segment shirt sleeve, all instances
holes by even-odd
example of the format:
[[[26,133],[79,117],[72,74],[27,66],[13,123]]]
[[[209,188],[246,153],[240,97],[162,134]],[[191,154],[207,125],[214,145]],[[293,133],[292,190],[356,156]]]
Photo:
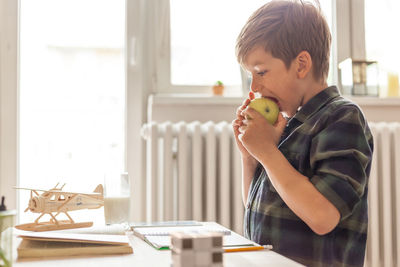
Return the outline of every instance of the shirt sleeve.
[[[311,167],[314,171],[314,175],[311,180],[315,187],[339,210],[342,220],[352,214],[353,209],[359,202],[365,191],[368,181],[373,149],[372,136],[362,113],[357,106],[342,106],[331,114],[330,118],[327,122],[327,126],[312,139],[310,154],[310,163]]]

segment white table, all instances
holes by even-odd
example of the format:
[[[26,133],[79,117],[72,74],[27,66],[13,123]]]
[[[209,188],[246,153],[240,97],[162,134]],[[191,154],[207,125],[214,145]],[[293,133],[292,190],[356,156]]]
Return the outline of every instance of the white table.
[[[134,254],[105,256],[97,257],[73,257],[62,259],[21,260],[15,260],[12,266],[19,267],[65,267],[69,266],[74,267],[94,267],[111,266],[154,267],[171,267],[171,252],[167,250],[160,251],[155,249],[140,239],[130,234],[131,243],[134,251]],[[255,266],[273,266],[288,267],[303,266],[275,252],[266,250],[264,251],[238,252],[230,253],[224,253],[224,266],[244,266],[248,267]],[[17,245],[20,242],[19,237],[16,241]],[[16,258],[16,250],[15,253]]]

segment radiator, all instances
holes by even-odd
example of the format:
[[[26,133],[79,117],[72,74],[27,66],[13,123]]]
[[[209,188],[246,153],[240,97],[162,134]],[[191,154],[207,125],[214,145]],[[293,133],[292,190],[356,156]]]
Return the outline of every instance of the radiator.
[[[369,184],[369,228],[367,244],[367,250],[365,266],[378,267],[385,267],[400,266],[400,123],[385,123],[370,123],[370,127],[374,138],[374,153]]]
[[[241,169],[240,156],[235,144],[230,123],[224,122],[217,123],[209,122],[203,124],[199,122],[185,123],[186,122],[174,123],[166,122],[161,124],[153,123],[144,125],[142,129],[142,135],[146,140],[147,161],[146,168],[146,212],[148,221],[161,220],[186,220],[215,221],[239,233],[243,233],[242,227],[244,210],[241,193]],[[369,123],[374,139],[374,153],[369,184],[369,225],[365,266],[371,267],[392,266],[400,266],[400,123]]]
[[[240,154],[236,147],[231,124],[227,122],[213,123],[214,122],[201,123],[196,121],[189,123],[182,122],[176,123],[167,122],[158,124],[154,123],[147,124],[142,127],[142,137],[146,139],[146,221],[171,220],[184,220],[215,221],[239,233],[243,233],[243,220],[244,208],[241,191],[241,167]]]

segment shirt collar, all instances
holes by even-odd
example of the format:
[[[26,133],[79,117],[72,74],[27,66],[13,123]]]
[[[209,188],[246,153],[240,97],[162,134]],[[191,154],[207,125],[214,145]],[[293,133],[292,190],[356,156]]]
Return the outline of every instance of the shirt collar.
[[[285,140],[291,133],[295,129],[303,123],[310,117],[333,99],[341,95],[340,94],[336,86],[332,86],[327,88],[320,92],[309,100],[293,117],[289,119],[280,140],[279,147],[282,145]]]
[[[336,86],[330,86],[311,98],[304,106],[300,108],[300,110],[296,113],[292,119],[296,119],[301,122],[303,122],[307,120],[307,119],[333,99],[339,96],[340,96],[340,92]]]

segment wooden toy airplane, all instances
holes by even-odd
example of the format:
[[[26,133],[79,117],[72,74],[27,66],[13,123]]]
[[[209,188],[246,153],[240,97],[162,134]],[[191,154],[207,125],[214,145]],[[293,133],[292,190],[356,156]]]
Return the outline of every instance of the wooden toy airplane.
[[[40,213],[40,215],[33,223],[23,224],[15,226],[18,229],[30,231],[47,231],[85,227],[89,227],[93,225],[93,222],[83,222],[77,223],[72,219],[68,213],[70,211],[85,209],[96,209],[104,206],[103,186],[100,184],[96,187],[93,193],[66,192],[62,190],[65,184],[59,188],[57,188],[58,182],[55,187],[49,190],[36,189],[30,188],[15,188],[17,189],[30,190],[30,198],[28,206],[25,211],[30,211],[34,213]],[[46,214],[50,215],[51,217],[50,221],[44,222],[39,222],[39,219]],[[56,217],[63,212],[67,216],[69,220],[57,220]],[[44,192],[40,194],[37,192]]]

